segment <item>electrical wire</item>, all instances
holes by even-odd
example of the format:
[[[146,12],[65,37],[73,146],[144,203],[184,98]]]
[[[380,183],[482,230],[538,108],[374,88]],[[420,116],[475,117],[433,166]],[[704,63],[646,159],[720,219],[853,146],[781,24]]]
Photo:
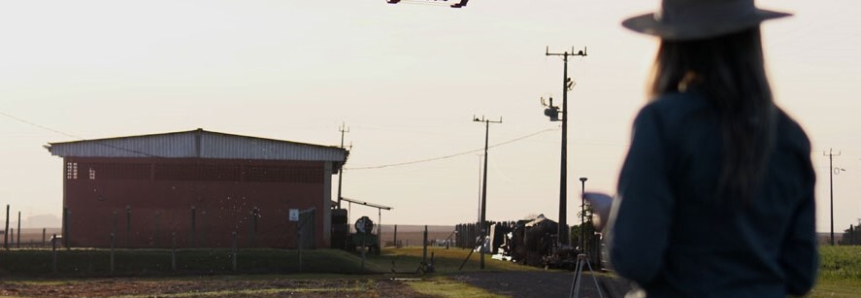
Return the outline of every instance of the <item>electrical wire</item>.
[[[344,170],[362,170],[381,169],[385,168],[409,165],[434,161],[447,159],[482,151],[485,149],[481,148],[462,152],[436,157],[404,162],[374,166],[359,167],[349,168],[345,167]],[[549,128],[507,141],[488,146],[488,149],[505,145],[529,138],[551,131],[560,130],[557,128]]]
[[[0,115],[4,116],[22,123],[26,124],[45,130],[59,134],[68,137],[75,139],[83,139],[83,138],[48,127],[11,115],[4,112],[0,111]]]
[[[143,155],[149,157],[161,157],[152,154],[131,149],[124,148],[108,144],[94,140],[87,140],[81,137],[58,130],[23,119],[0,111],[0,115],[4,116],[17,121],[48,131],[72,138],[78,141],[90,141],[95,143],[95,144],[119,150]],[[463,152],[437,157],[405,162],[390,164],[375,166],[348,168],[343,168],[346,170],[363,170],[378,169],[401,166],[416,164],[452,158],[481,151],[485,149],[481,148]],[[547,132],[559,130],[558,128],[549,128],[507,141],[488,146],[488,149],[495,148],[536,136]]]
[[[0,115],[4,116],[22,123],[26,124],[48,131],[68,137],[75,139],[75,141],[89,141],[95,144],[119,150],[137,154],[143,155],[147,157],[162,157],[152,154],[131,149],[124,148],[104,143],[100,141],[94,140],[87,140],[84,138],[42,125],[8,114],[4,112],[0,111]]]

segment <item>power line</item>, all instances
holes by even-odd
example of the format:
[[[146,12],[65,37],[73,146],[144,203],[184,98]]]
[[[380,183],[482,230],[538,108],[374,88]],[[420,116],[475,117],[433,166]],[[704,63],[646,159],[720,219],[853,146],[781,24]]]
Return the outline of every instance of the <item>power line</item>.
[[[59,134],[68,137],[81,140],[83,138],[48,127],[23,119],[17,117],[4,112],[0,111],[0,115],[4,116],[22,123],[26,124],[45,130]]]
[[[378,169],[401,166],[428,162],[447,159],[478,152],[481,152],[485,149],[481,148],[437,157],[405,162],[373,166],[350,168],[345,168],[349,170],[363,170]],[[559,130],[556,128],[549,128],[510,140],[489,146],[488,148],[493,148],[505,145],[526,139],[546,132]]]
[[[89,141],[99,145],[119,150],[143,155],[149,157],[162,157],[156,155],[131,149],[124,148],[104,143],[100,141],[88,140],[84,138],[58,130],[42,125],[8,114],[4,112],[0,111],[0,115],[4,116],[17,121],[23,123],[51,132],[75,139],[75,141]]]

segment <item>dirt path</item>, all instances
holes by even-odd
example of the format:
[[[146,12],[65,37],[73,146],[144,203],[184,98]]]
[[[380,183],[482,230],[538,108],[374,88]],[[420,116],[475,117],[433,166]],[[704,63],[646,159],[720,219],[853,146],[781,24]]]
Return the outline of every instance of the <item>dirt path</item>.
[[[312,298],[335,297],[382,297],[433,298],[416,292],[403,283],[389,280],[361,279],[308,279],[268,278],[253,280],[240,280],[221,277],[203,277],[180,280],[156,280],[104,279],[49,282],[0,282],[0,296],[7,297],[161,297],[216,297],[305,297]]]

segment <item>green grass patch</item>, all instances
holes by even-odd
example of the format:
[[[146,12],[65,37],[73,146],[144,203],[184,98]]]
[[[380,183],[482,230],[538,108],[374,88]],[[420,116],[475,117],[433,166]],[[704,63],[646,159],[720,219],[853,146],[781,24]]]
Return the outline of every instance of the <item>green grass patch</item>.
[[[807,297],[812,298],[822,298],[826,297],[843,298],[856,298],[861,297],[861,280],[819,280],[814,288]]]
[[[817,283],[809,297],[852,297],[856,298],[861,297],[861,246],[819,246],[820,260],[820,265]]]
[[[444,298],[511,298],[508,296],[494,294],[477,287],[472,286],[465,283],[458,282],[442,277],[427,280],[407,282],[410,287],[417,292]]]
[[[177,250],[176,257],[177,268],[174,272],[171,267],[172,251],[147,249],[135,250],[116,250],[114,257],[114,274],[110,268],[110,251],[102,249],[74,249],[57,251],[57,274],[52,273],[52,253],[47,250],[22,250],[0,251],[0,276],[31,277],[49,277],[138,276],[199,274],[233,274],[233,255],[229,249],[195,249]],[[302,271],[299,270],[298,251],[273,249],[248,249],[237,252],[237,273],[295,274],[300,273],[351,274],[361,274],[361,260],[356,255],[344,251],[323,249],[303,251]]]
[[[192,275],[270,274],[314,274],[319,278],[321,273],[336,276],[370,273],[392,273],[393,268],[397,273],[415,274],[422,261],[422,247],[408,247],[395,249],[384,249],[380,256],[366,255],[364,271],[360,254],[338,250],[322,249],[303,251],[302,271],[299,270],[298,251],[278,249],[245,249],[238,252],[236,257],[237,269],[233,272],[233,256],[230,249],[183,249],[176,252],[176,271],[171,268],[172,250],[152,249],[115,250],[114,255],[114,272],[110,267],[110,249],[77,249],[57,251],[57,274],[52,273],[52,254],[50,250],[18,250],[0,251],[0,277],[13,277],[17,279],[28,279],[45,277],[56,278],[66,278],[122,276],[149,277],[163,276],[174,279]],[[429,262],[433,261],[435,272],[441,274],[456,273],[471,251],[466,249],[429,247],[427,257]],[[484,271],[507,271],[540,270],[535,268],[492,259],[486,254]],[[479,254],[473,253],[463,268],[463,272],[480,271]]]
[[[861,281],[861,246],[819,246],[820,258],[820,266],[819,279],[828,281],[848,279]]]

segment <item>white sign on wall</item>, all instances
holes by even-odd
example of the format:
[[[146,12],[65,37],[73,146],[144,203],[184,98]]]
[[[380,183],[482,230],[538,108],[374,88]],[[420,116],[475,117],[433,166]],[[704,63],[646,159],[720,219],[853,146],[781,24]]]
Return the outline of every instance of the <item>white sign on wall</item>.
[[[290,221],[294,222],[299,221],[299,210],[297,209],[289,209],[289,221]]]

